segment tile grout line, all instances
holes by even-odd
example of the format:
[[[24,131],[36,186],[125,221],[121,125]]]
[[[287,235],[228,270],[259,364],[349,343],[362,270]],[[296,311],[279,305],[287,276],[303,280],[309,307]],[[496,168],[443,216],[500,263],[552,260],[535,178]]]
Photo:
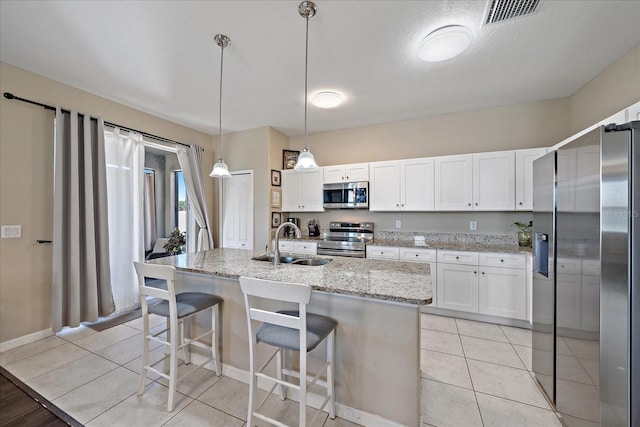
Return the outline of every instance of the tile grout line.
[[[482,414],[477,397],[475,387],[468,363],[468,361],[462,340],[460,337],[460,334],[458,334],[465,361],[465,363],[471,384],[474,398],[482,426],[484,427],[485,423]],[[456,328],[459,332],[459,329],[457,323],[457,319],[455,319]]]

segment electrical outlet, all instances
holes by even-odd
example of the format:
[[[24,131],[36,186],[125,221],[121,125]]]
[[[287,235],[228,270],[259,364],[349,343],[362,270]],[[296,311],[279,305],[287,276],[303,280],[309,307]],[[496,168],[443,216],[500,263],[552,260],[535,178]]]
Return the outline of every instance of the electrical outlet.
[[[477,230],[477,221],[470,221],[469,225],[469,229],[473,231]]]
[[[2,225],[1,228],[1,238],[20,238],[21,236],[21,225]]]
[[[397,228],[401,228],[401,220],[396,220],[395,223],[395,227]]]

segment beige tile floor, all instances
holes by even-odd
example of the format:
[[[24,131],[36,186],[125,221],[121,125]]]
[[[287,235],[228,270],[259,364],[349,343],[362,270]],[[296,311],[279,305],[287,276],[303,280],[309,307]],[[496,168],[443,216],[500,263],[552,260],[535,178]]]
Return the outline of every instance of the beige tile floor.
[[[87,426],[245,426],[248,395],[248,385],[224,376],[194,374],[179,385],[175,411],[166,413],[167,386],[165,380],[149,376],[143,397],[136,396],[140,360],[140,339],[141,323],[139,319],[99,332],[83,327],[65,330],[61,333],[5,352],[0,355],[0,364],[59,407]],[[531,372],[531,338],[528,330],[426,314],[422,314],[421,347],[422,418],[424,426],[557,426],[561,424],[534,382]],[[297,415],[297,403],[272,397],[267,404],[269,415],[281,417],[294,426]],[[313,425],[331,427],[356,425],[343,419],[330,420],[324,413]],[[164,319],[154,316],[150,327],[162,328]],[[164,349],[155,347],[152,352],[158,358]],[[310,417],[316,412],[309,409]]]

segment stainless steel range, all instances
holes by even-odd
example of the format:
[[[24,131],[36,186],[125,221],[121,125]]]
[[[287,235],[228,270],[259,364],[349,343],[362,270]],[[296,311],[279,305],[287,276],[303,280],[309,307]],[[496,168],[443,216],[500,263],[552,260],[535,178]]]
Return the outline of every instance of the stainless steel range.
[[[318,243],[318,248],[317,253],[320,255],[334,255],[365,258],[366,252],[366,244],[373,242],[374,224],[371,222],[330,222],[329,235]]]

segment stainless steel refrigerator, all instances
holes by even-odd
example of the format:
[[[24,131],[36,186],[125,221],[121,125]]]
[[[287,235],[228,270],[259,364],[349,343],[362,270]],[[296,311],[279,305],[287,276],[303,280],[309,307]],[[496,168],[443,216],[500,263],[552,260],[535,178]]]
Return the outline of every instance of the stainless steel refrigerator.
[[[640,401],[640,295],[635,294],[640,287],[639,262],[639,235],[633,232],[638,229],[640,201],[640,148],[638,144],[640,122],[635,121],[624,125],[601,127],[534,161],[534,249],[532,363],[535,376],[550,400],[570,425],[588,422],[609,426],[640,426],[638,405],[630,402]]]

